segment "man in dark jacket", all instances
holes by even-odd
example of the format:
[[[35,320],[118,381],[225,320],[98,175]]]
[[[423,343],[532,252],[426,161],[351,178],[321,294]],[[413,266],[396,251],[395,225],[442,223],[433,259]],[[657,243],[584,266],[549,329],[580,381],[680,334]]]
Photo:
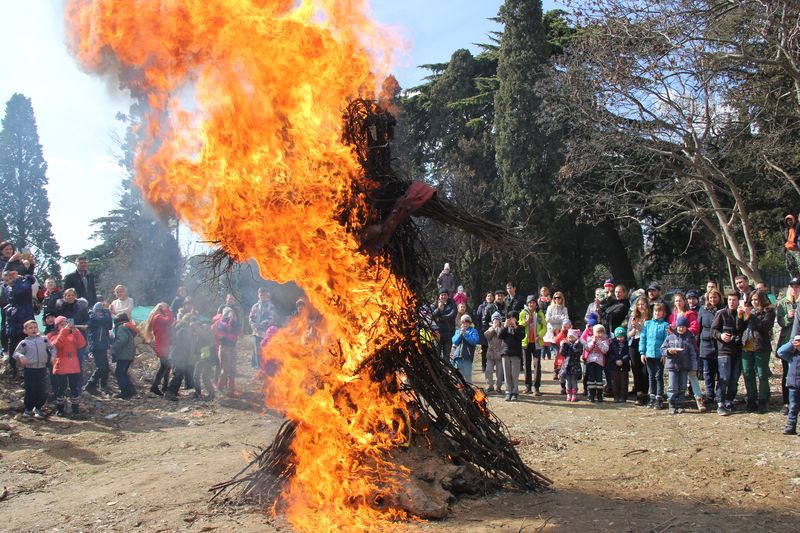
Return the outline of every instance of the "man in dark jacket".
[[[456,309],[453,303],[449,298],[449,292],[443,288],[439,290],[439,296],[436,302],[432,306],[432,313],[434,320],[438,326],[441,339],[438,345],[440,352],[440,357],[445,361],[449,361],[450,353],[452,346],[452,339],[455,328],[455,319]]]
[[[507,296],[505,297],[506,311],[506,316],[513,311],[520,312],[526,307],[522,300],[517,293],[516,286],[512,282],[508,282],[506,285]]]
[[[712,324],[712,335],[717,342],[718,352],[717,356],[719,379],[716,398],[718,406],[718,414],[726,417],[733,409],[733,401],[737,392],[737,386],[741,371],[741,362],[742,356],[741,345],[742,335],[746,326],[744,318],[743,310],[739,308],[739,296],[735,293],[729,293],[727,297],[727,307],[717,313]]]
[[[78,298],[83,298],[87,301],[89,308],[93,307],[97,300],[97,296],[94,277],[88,270],[88,262],[87,258],[82,256],[77,259],[77,270],[64,277],[64,290],[71,288],[75,289]]]
[[[664,304],[665,308],[665,312],[667,317],[671,314],[671,310],[664,300],[662,293],[662,288],[659,283],[653,282],[648,286],[647,291],[648,304],[651,318],[653,315],[653,308],[656,303],[660,303]]]

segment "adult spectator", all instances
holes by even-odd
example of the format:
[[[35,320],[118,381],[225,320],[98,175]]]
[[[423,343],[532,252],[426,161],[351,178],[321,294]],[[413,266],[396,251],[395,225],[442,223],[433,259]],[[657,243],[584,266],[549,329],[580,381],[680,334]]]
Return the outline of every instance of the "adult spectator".
[[[699,296],[696,290],[690,290],[686,292],[686,298],[689,309],[698,313],[698,315],[701,308]]]
[[[703,374],[705,385],[705,397],[704,404],[708,407],[715,401],[718,384],[718,346],[713,334],[712,326],[716,315],[720,310],[722,299],[720,292],[712,287],[706,294],[706,304],[698,311],[698,322],[700,326],[699,341],[699,356],[703,370]]]
[[[512,311],[520,312],[524,309],[525,305],[522,300],[517,294],[516,287],[513,282],[507,282],[506,286],[506,290],[507,294],[505,298],[506,310],[506,315]]]
[[[777,303],[777,299],[775,295],[770,291],[768,286],[766,282],[761,281],[756,283],[755,289],[764,291],[771,305],[775,306]]]
[[[451,272],[450,264],[445,262],[443,270],[439,275],[437,279],[437,287],[440,291],[443,289],[447,290],[448,295],[453,295],[456,290],[456,286],[455,279]]]
[[[557,347],[553,348],[555,341],[555,336],[562,330],[564,321],[569,320],[569,313],[564,301],[564,296],[562,292],[558,291],[553,296],[551,301],[544,312],[546,324],[546,331],[542,339],[543,343],[543,357],[548,359],[554,355],[551,352],[557,351]],[[542,299],[541,294],[537,302]]]
[[[792,326],[794,321],[798,300],[800,300],[800,277],[791,278],[785,297],[777,306],[777,321],[781,329],[780,330],[777,348],[791,341]],[[788,414],[789,400],[789,393],[786,382],[788,371],[788,362],[780,358],[782,366],[782,379],[781,384],[783,404],[782,415]]]
[[[41,303],[43,318],[49,316],[56,316],[56,304],[59,299],[63,298],[63,292],[58,287],[55,280],[51,278],[45,279],[45,291],[43,295]]]
[[[3,271],[2,275],[4,284],[3,289],[3,299],[7,303],[5,307],[6,311],[4,327],[6,336],[8,340],[8,353],[13,355],[18,345],[26,336],[24,329],[24,323],[34,319],[33,298],[33,287],[36,280],[29,274],[22,276],[14,269]],[[17,363],[15,357],[10,357],[9,360],[12,378],[17,378]]]
[[[775,320],[775,311],[770,303],[766,292],[759,290],[751,292],[751,306],[744,309],[744,320],[750,338],[743,342],[742,359],[742,367],[747,393],[747,412],[753,412],[766,413],[770,393],[769,384],[769,360],[771,353],[771,335]]]
[[[519,325],[524,331],[524,335],[521,341],[523,352],[526,393],[531,394],[535,389],[535,395],[540,397],[541,373],[541,347],[547,326],[544,314],[537,309],[536,295],[529,295],[526,300],[526,307],[519,315]]]
[[[14,270],[22,276],[34,274],[35,261],[33,255],[29,252],[17,252],[15,251],[6,261],[3,267],[2,271]],[[14,250],[13,247],[10,249]]]
[[[740,304],[746,307],[751,307],[751,293],[755,290],[749,283],[747,276],[741,275],[737,275],[734,280]]]
[[[449,292],[444,288],[440,288],[437,301],[432,305],[432,314],[435,322],[439,329],[440,336],[439,349],[439,355],[443,361],[449,361],[450,353],[452,346],[452,339],[455,327],[454,321],[456,312],[456,307],[449,298]]]
[[[650,311],[650,315],[653,316],[653,308],[656,303],[660,303],[664,304],[666,312],[667,317],[671,314],[671,310],[664,300],[662,293],[663,290],[660,284],[653,282],[648,286],[647,293],[647,298],[648,304]]]
[[[178,312],[184,304],[185,300],[187,296],[186,288],[182,286],[177,289],[176,295],[173,299],[170,305],[170,309],[173,315],[177,316]]]
[[[14,255],[16,251],[14,245],[7,241],[2,241],[0,244],[0,272],[2,272],[12,256]]]
[[[485,299],[478,307],[476,311],[476,320],[478,321],[479,343],[481,347],[481,367],[482,371],[486,370],[488,347],[488,341],[484,333],[492,327],[492,314],[487,314],[486,312],[488,307],[493,306],[494,298],[493,292],[490,291],[485,294]]]
[[[783,232],[786,261],[787,270],[792,277],[800,277],[800,226],[796,217],[791,214],[787,214],[784,220],[785,227]]]
[[[118,285],[114,289],[114,293],[117,298],[111,302],[109,309],[113,318],[119,314],[124,313],[128,316],[132,316],[132,312],[134,307],[134,300],[128,295],[126,286]]]
[[[248,317],[253,339],[253,352],[251,360],[251,367],[255,369],[260,368],[261,343],[265,337],[267,329],[274,323],[274,307],[271,301],[271,296],[266,287],[259,287],[257,293],[258,301],[252,306]]]
[[[643,345],[640,351],[640,340],[644,325],[651,318],[650,309],[645,298],[640,296],[635,302],[628,319],[628,339],[631,364],[631,368],[633,375],[633,393],[637,396],[636,405],[641,406],[646,406],[648,397],[649,387],[649,379],[646,364],[641,360]]]
[[[599,319],[600,315],[600,305],[601,301],[605,294],[604,289],[600,288],[596,288],[594,295],[594,299],[587,307],[586,314],[585,312],[584,320],[588,323],[590,314],[596,314]]]
[[[727,307],[717,313],[712,325],[712,333],[718,344],[718,365],[719,381],[716,400],[718,407],[718,414],[725,416],[729,415],[734,409],[733,405],[741,372],[742,352],[741,347],[742,335],[745,329],[744,310],[740,305],[738,294],[734,292],[727,295]]]
[[[600,314],[606,327],[606,331],[611,332],[615,331],[617,327],[627,328],[627,318],[630,311],[630,304],[628,298],[628,291],[626,286],[622,284],[617,284],[613,290],[613,296],[605,301]]]
[[[97,296],[94,276],[88,270],[88,259],[82,255],[77,261],[77,270],[64,277],[64,287],[65,291],[70,288],[75,290],[78,298],[83,298],[91,309],[97,301]]]

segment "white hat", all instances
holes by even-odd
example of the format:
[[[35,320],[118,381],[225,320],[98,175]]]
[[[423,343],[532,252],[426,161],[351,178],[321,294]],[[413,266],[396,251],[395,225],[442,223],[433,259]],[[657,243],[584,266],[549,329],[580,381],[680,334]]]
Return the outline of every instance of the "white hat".
[[[467,314],[465,314],[461,316],[461,322],[468,322],[472,323],[473,322],[471,317]]]

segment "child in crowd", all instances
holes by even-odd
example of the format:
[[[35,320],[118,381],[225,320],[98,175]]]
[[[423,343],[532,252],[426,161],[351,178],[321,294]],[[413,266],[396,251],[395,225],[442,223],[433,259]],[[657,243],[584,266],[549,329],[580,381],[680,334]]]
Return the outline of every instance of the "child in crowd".
[[[788,362],[788,369],[786,375],[786,384],[788,392],[789,408],[787,414],[787,419],[786,426],[783,432],[784,435],[796,435],[797,420],[800,409],[800,369],[797,367],[800,362],[800,335],[795,335],[790,343],[788,342],[779,347],[777,353],[781,360]]]
[[[168,387],[170,370],[169,355],[174,317],[167,302],[160,302],[151,311],[145,323],[142,334],[146,342],[151,342],[156,355],[159,359],[160,365],[149,391],[161,397]]]
[[[33,415],[37,420],[45,417],[43,409],[47,399],[47,387],[46,383],[47,367],[55,353],[55,348],[47,337],[40,336],[37,323],[33,319],[24,323],[23,329],[26,336],[17,346],[13,356],[19,365],[23,368],[24,386],[24,408],[23,417],[29,417]]]
[[[630,369],[630,358],[629,347],[627,342],[625,328],[621,327],[617,327],[614,331],[614,340],[611,341],[608,353],[606,369],[612,380],[612,395],[615,403],[623,403],[627,402],[628,388],[628,377]]]
[[[649,406],[654,409],[663,409],[664,381],[663,377],[664,369],[664,358],[660,350],[668,334],[669,325],[666,319],[666,306],[660,302],[653,305],[653,318],[645,322],[641,332],[639,347],[642,362],[647,366],[647,370],[649,382],[649,395],[650,399]]]
[[[580,334],[580,330],[574,329],[570,329],[565,340],[561,341],[559,349],[561,355],[564,359],[560,369],[560,378],[565,381],[567,400],[569,402],[577,402],[578,384],[582,377],[581,359],[583,350],[583,346],[579,339]]]
[[[501,352],[506,389],[505,401],[516,401],[518,398],[518,384],[519,376],[522,360],[522,347],[521,343],[525,333],[524,328],[519,326],[517,322],[520,314],[516,311],[510,311],[508,317],[505,322],[498,335],[504,344]]]
[[[115,375],[120,391],[113,397],[123,399],[128,399],[134,396],[136,392],[134,385],[128,374],[128,370],[134,359],[135,355],[135,338],[138,333],[138,329],[129,319],[127,313],[122,313],[117,315],[114,321],[115,326],[114,333],[114,340],[110,347],[112,361],[116,363],[115,371]]]
[[[585,355],[587,380],[587,386],[589,393],[591,402],[603,402],[604,369],[605,363],[605,357],[609,349],[609,343],[606,337],[605,327],[597,323],[592,330],[592,336],[587,338]]]
[[[676,321],[676,332],[668,335],[661,347],[662,356],[666,359],[666,368],[669,374],[668,381],[668,389],[669,415],[682,414],[689,372],[697,369],[697,361],[698,357],[695,336],[688,330],[690,322],[686,316],[679,316]]]
[[[568,318],[562,321],[561,328],[555,336],[553,342],[556,352],[554,359],[554,380],[557,379],[560,381],[562,396],[567,394],[566,382],[560,373],[561,368],[564,361],[564,356],[561,352],[561,344],[567,339],[569,331],[572,329],[572,323]],[[580,332],[578,329],[578,333],[580,336]]]
[[[500,312],[494,312],[491,317],[491,326],[485,332],[485,337],[488,344],[486,362],[485,378],[488,385],[487,393],[496,392],[502,395],[503,372],[501,351],[502,353],[503,343],[499,336],[502,325],[502,318]],[[497,385],[495,390],[495,375]]]
[[[54,393],[56,408],[58,416],[65,416],[65,398],[67,389],[70,389],[71,407],[71,414],[76,417],[79,413],[79,405],[81,394],[81,377],[80,364],[78,358],[78,351],[86,346],[86,341],[79,329],[68,321],[66,317],[60,316],[55,319],[55,331],[49,335],[49,339],[56,351],[53,366],[54,383],[55,387]]]
[[[220,314],[215,316],[212,326],[219,349],[218,355],[220,368],[221,369],[217,386],[221,393],[225,393],[226,389],[231,396],[235,393],[236,359],[236,342],[239,336],[238,321],[235,316],[233,309],[228,306],[224,306]]]
[[[598,324],[599,318],[598,313],[592,312],[588,314],[586,327],[581,335],[580,339],[584,348],[582,360],[586,361],[588,354],[588,350],[586,347],[589,339],[593,334],[593,327]],[[584,364],[583,381],[582,379],[583,387],[583,393],[585,397],[589,395],[587,383],[588,375],[587,369]]]
[[[452,338],[453,351],[452,356],[453,366],[458,369],[464,379],[468,383],[472,384],[472,372],[475,349],[479,341],[479,335],[472,323],[472,319],[469,315],[465,314],[461,318],[461,323],[459,329],[457,329]]]
[[[193,381],[195,386],[194,397],[196,400],[202,397],[207,401],[212,401],[215,397],[215,390],[213,384],[213,377],[216,373],[216,369],[219,363],[216,351],[216,341],[213,333],[210,327],[206,326],[199,329],[196,340],[198,349],[199,360],[195,366],[194,370]],[[274,326],[268,329],[263,342],[271,338],[270,331]],[[202,387],[205,387],[207,393],[205,397],[202,396]]]
[[[108,358],[108,351],[110,343],[110,331],[113,327],[111,312],[102,302],[97,302],[89,313],[89,318],[87,334],[88,345],[95,362],[95,370],[86,385],[85,390],[88,394],[96,395],[101,391],[108,392],[109,363]]]

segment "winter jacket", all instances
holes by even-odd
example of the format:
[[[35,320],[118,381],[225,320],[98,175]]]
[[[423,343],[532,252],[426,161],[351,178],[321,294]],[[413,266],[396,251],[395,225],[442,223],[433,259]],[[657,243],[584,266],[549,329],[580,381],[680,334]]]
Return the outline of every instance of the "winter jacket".
[[[585,359],[587,363],[594,363],[605,367],[605,357],[609,349],[609,340],[606,338],[598,338],[594,336],[587,338]]]
[[[776,319],[781,329],[780,330],[777,346],[779,347],[792,339],[791,334],[793,322],[793,318],[789,318],[789,314],[790,310],[796,310],[797,304],[787,299],[784,299],[777,304]]]
[[[599,307],[599,315],[603,317],[603,323],[608,332],[612,332],[618,327],[627,327],[627,317],[630,309],[630,305],[628,299],[620,300],[612,297],[607,299],[601,299]]]
[[[123,300],[115,299],[110,305],[110,310],[113,316],[119,315],[123,313],[127,315],[130,319],[132,316],[132,312],[134,308],[134,301],[131,297],[127,297]]]
[[[522,340],[525,334],[523,327],[517,326],[515,327],[501,327],[499,334],[500,339],[503,341],[503,347],[501,353],[501,357],[513,357],[522,358]]]
[[[169,352],[170,366],[181,368],[185,368],[193,362],[194,352],[194,337],[192,329],[188,320],[176,324]]]
[[[467,361],[474,361],[474,356],[475,348],[479,340],[479,335],[476,329],[472,325],[462,334],[460,327],[452,337],[452,343],[454,348],[453,353],[453,359],[461,358]]]
[[[688,329],[696,339],[699,334],[700,330],[700,325],[698,319],[698,312],[691,310],[689,310],[684,314],[689,323]],[[679,315],[677,311],[673,311],[668,320],[670,326],[670,330],[673,332],[677,331],[676,321]]]
[[[153,340],[152,344],[157,356],[160,358],[168,357],[169,353],[173,328],[173,324],[174,318],[170,310],[165,310],[165,313],[157,313],[152,317],[150,325],[153,336]]]
[[[717,359],[717,342],[713,335],[712,327],[715,316],[718,311],[714,309],[709,309],[702,307],[698,314],[698,322],[700,326],[699,341],[699,357],[702,359]]]
[[[138,333],[136,326],[130,322],[123,322],[115,321],[114,340],[110,347],[112,357],[112,361],[133,361],[135,356],[135,338]]]
[[[535,349],[543,345],[543,338],[547,331],[547,325],[544,314],[538,310],[532,318],[530,312],[527,308],[521,311],[519,317],[519,326],[524,329],[524,335],[521,342],[522,347],[526,348],[533,340]]]
[[[579,340],[574,343],[570,343],[567,341],[562,342],[560,346],[560,353],[564,358],[559,375],[560,377],[573,376],[579,379],[582,377],[581,357],[584,349],[583,345]]]
[[[260,337],[264,337],[268,328],[272,325],[274,318],[274,307],[271,301],[257,301],[251,308],[248,318],[251,329],[252,335]]]
[[[610,370],[622,370],[626,372],[630,371],[630,356],[628,343],[624,340],[619,342],[616,338],[610,342],[609,350],[606,355],[606,367]],[[617,366],[617,361],[622,361],[622,366]]]
[[[442,309],[439,309],[438,302],[434,302],[431,307],[434,320],[439,328],[440,335],[445,338],[450,338],[454,333],[454,321],[456,312],[456,308],[451,299],[447,300]]]
[[[41,302],[42,308],[43,317],[51,315],[56,317],[57,313],[56,308],[57,301],[63,297],[63,292],[59,289],[54,290],[56,291],[50,292],[45,292]]]
[[[90,273],[86,272],[86,285],[85,287],[80,274],[77,270],[64,277],[64,290],[71,288],[75,289],[78,297],[85,299],[89,307],[91,307],[96,303],[97,295],[95,287],[94,276]]]
[[[467,293],[460,293],[456,292],[456,293],[452,295],[452,299],[454,302],[456,306],[463,304],[464,304],[465,306],[468,301],[469,297]]]
[[[50,341],[56,349],[56,355],[53,361],[52,373],[56,375],[76,374],[80,374],[80,364],[78,358],[78,351],[86,346],[86,342],[84,337],[79,330],[76,329],[71,331],[67,326],[57,332],[53,332],[48,335]]]
[[[30,275],[24,275],[16,278],[11,286],[5,285],[3,289],[8,303],[5,307],[5,321],[6,335],[11,336],[24,336],[23,326],[25,322],[34,319],[33,298],[32,289],[33,285],[37,281]]]
[[[485,331],[484,335],[488,344],[486,360],[490,360],[497,361],[501,359],[501,354],[503,347],[503,341],[499,336],[499,328],[490,327]]]
[[[661,359],[661,346],[668,335],[669,323],[662,319],[652,319],[645,322],[642,331],[639,344],[639,351],[649,359]]]
[[[507,295],[504,300],[506,311],[506,315],[514,311],[521,313],[525,307],[518,293],[513,296]]]
[[[217,343],[222,346],[231,347],[235,347],[239,335],[238,326],[235,318],[225,319],[222,315],[218,315],[213,318],[212,326]]]
[[[13,356],[17,360],[24,356],[27,360],[26,368],[38,369],[45,368],[56,353],[56,349],[48,338],[42,335],[34,337],[27,337],[18,344]]]
[[[2,269],[4,271],[17,271],[20,276],[33,275],[35,266],[33,264],[29,264],[26,268],[22,260],[14,260],[16,261],[6,262]]]
[[[79,299],[76,300],[72,303],[68,303],[62,298],[57,301],[55,306],[56,312],[56,316],[63,316],[74,321],[74,325],[88,325],[89,315],[89,307],[86,301]]]
[[[89,350],[94,353],[95,351],[104,352],[108,350],[110,343],[110,331],[113,327],[113,323],[110,311],[107,309],[103,309],[97,313],[90,311],[88,324],[87,337]]]
[[[796,351],[791,342],[787,342],[779,347],[777,353],[778,357],[788,362],[789,365],[786,376],[786,386],[790,388],[800,388],[800,359],[800,352]]]
[[[717,342],[717,350],[718,356],[741,356],[741,346],[742,334],[745,328],[745,321],[738,315],[738,311],[725,308],[717,313],[712,324],[712,333],[714,338]],[[732,333],[732,339],[726,343],[722,341],[722,334],[726,332]]]
[[[746,327],[751,329],[755,343],[753,352],[771,352],[771,341],[772,331],[775,321],[775,310],[771,306],[759,311],[754,308],[751,312],[749,319],[745,321]]]
[[[671,333],[664,341],[660,349],[661,355],[666,358],[665,369],[673,371],[696,371],[698,367],[698,356],[696,346],[696,339],[688,330],[685,334]],[[682,351],[674,354],[669,354],[668,348],[682,348]]]
[[[568,309],[566,306],[553,303],[548,306],[545,314],[546,326],[546,331],[543,337],[543,341],[547,343],[555,343],[555,337],[562,328],[563,321],[569,319]]]
[[[446,289],[451,297],[455,293],[456,289],[456,285],[454,277],[452,273],[447,273],[443,271],[440,274],[437,279],[437,287],[440,289]]]

